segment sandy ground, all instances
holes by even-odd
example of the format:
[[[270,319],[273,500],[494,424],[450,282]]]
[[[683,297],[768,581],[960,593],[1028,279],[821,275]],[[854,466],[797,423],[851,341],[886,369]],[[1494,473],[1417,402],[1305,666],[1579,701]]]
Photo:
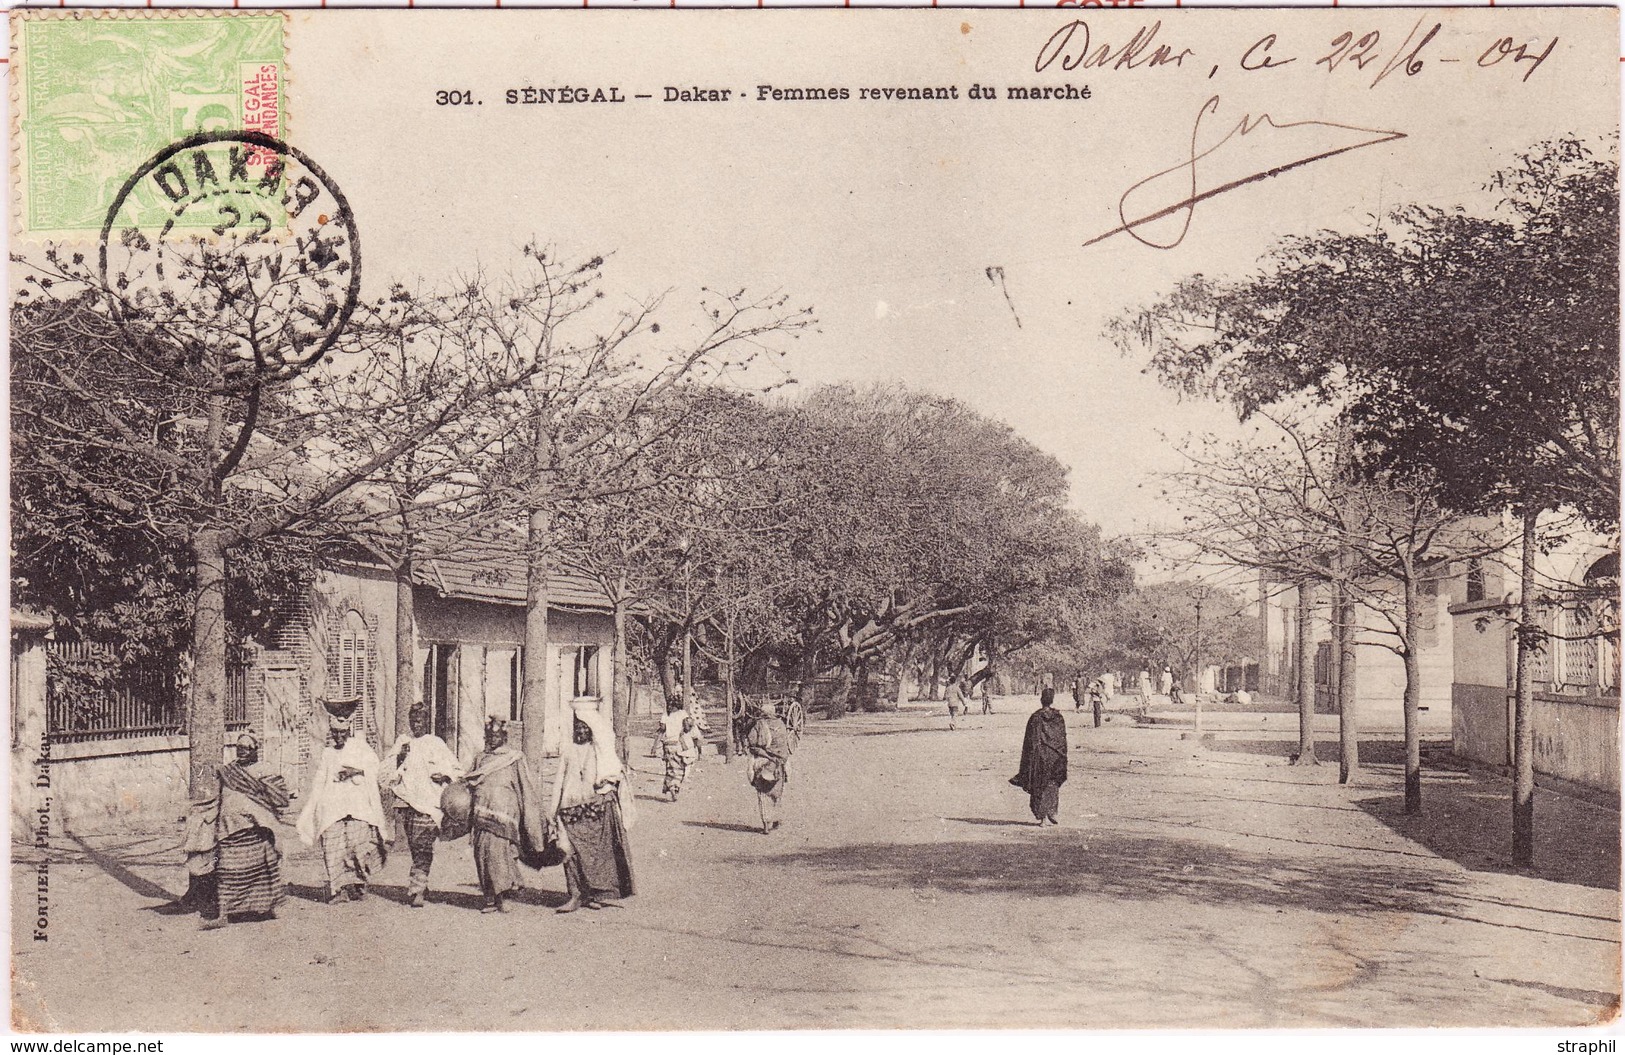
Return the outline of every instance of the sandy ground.
[[[203,933],[196,918],[156,911],[183,888],[177,828],[141,835],[66,838],[49,863],[49,942],[31,941],[39,857],[20,846],[13,862],[14,1021],[19,1028],[57,1031],[545,1029],[611,1028],[1545,1026],[1589,1024],[1615,1015],[1620,993],[1619,813],[1543,792],[1539,799],[1541,866],[1530,875],[1510,869],[1506,781],[1460,770],[1429,770],[1425,814],[1403,816],[1393,742],[1373,739],[1362,784],[1339,787],[1334,766],[1289,767],[1285,755],[1297,745],[1290,716],[1238,717],[1204,749],[1170,726],[1142,727],[1119,715],[1098,731],[1071,711],[1072,777],[1062,792],[1062,827],[1038,829],[1010,777],[1031,699],[998,701],[999,712],[949,733],[944,716],[923,709],[814,723],[795,760],[783,830],[760,834],[742,763],[706,757],[676,805],[658,801],[659,766],[635,740],[640,813],[631,834],[640,892],[622,908],[560,916],[562,872],[532,873],[536,888],[508,915],[482,915],[466,841],[441,845],[429,908],[411,911],[402,902],[407,860],[402,845],[364,904],[327,907],[320,860],[300,848],[283,864],[291,895],[278,919]],[[1333,759],[1334,724],[1325,725],[1320,754]]]

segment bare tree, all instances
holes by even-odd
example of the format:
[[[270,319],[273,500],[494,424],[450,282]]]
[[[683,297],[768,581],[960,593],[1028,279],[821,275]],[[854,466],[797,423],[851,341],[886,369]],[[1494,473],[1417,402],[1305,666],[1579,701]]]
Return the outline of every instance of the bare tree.
[[[57,470],[88,503],[117,508],[145,531],[185,546],[192,596],[188,722],[193,792],[205,790],[223,751],[227,642],[225,594],[231,553],[279,537],[331,538],[351,516],[367,483],[436,434],[463,408],[489,396],[489,382],[469,382],[408,423],[399,416],[411,395],[387,390],[360,392],[342,406],[325,397],[349,370],[348,358],[321,354],[324,348],[362,347],[342,326],[318,344],[289,320],[289,287],[309,292],[310,273],[280,259],[239,258],[234,243],[198,242],[172,247],[165,261],[113,272],[105,285],[81,257],[50,253],[20,261],[30,272],[14,338],[14,403],[41,464]],[[394,422],[364,445],[344,442],[359,423]],[[321,257],[336,272],[324,281],[338,283],[344,261]]]
[[[811,309],[792,309],[784,296],[758,297],[702,291],[698,320],[664,328],[657,315],[664,307],[664,297],[610,305],[602,287],[602,257],[569,264],[535,245],[524,248],[525,269],[501,284],[488,284],[477,292],[465,340],[534,366],[529,382],[506,395],[501,418],[503,457],[498,479],[512,514],[522,519],[526,530],[527,602],[523,704],[524,752],[538,758],[546,752],[545,714],[548,685],[548,573],[556,557],[557,523],[561,508],[625,486],[614,478],[616,451],[626,460],[636,459],[655,435],[629,445],[618,443],[629,424],[678,387],[698,381],[725,379],[748,369],[760,359],[784,354],[779,344],[813,324]]]
[[[1434,614],[1423,605],[1424,594],[1458,562],[1486,557],[1504,549],[1507,541],[1497,533],[1483,531],[1442,504],[1438,489],[1417,476],[1355,479],[1346,469],[1339,430],[1312,431],[1295,422],[1264,413],[1276,432],[1273,445],[1211,444],[1186,451],[1189,467],[1173,475],[1172,488],[1186,514],[1183,524],[1164,537],[1195,559],[1261,569],[1302,590],[1307,583],[1331,582],[1336,592],[1331,619],[1349,633],[1339,644],[1339,710],[1344,752],[1340,778],[1346,784],[1358,774],[1357,725],[1348,675],[1355,641],[1388,647],[1403,659],[1405,674],[1406,807],[1413,813],[1421,804],[1419,706],[1424,683],[1419,657]],[[1308,651],[1300,638],[1300,742],[1312,739],[1302,677]],[[1300,627],[1304,626],[1304,594],[1299,593]],[[1369,616],[1358,620],[1356,608]]]

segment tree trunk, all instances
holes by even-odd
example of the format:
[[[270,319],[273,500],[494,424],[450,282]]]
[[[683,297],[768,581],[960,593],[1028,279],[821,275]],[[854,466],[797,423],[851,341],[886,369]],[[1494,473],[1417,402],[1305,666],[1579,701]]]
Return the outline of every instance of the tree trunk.
[[[550,665],[548,568],[547,549],[549,541],[550,521],[548,510],[537,508],[530,512],[527,525],[527,585],[524,639],[525,657],[521,716],[523,725],[521,750],[539,774],[545,755],[545,731],[547,692]]]
[[[725,672],[725,695],[727,722],[724,744],[724,754],[725,760],[731,761],[736,749],[734,739],[734,721],[736,713],[735,674],[737,658],[735,648],[734,625],[735,617],[731,610],[726,617],[725,628],[726,663]]]
[[[800,689],[800,698],[804,711],[810,715],[813,711],[817,701],[816,696],[817,646],[808,649],[802,660],[802,677]]]
[[[628,744],[631,704],[629,687],[626,683],[627,658],[626,635],[626,612],[623,574],[622,588],[613,607],[614,637],[612,652],[611,698],[612,718],[617,753],[624,765],[629,757]]]
[[[671,661],[673,638],[668,625],[665,632],[655,637],[653,651],[653,656],[662,691],[662,702],[661,713],[666,713],[677,698],[677,689]]]
[[[412,559],[409,554],[400,562],[395,575],[395,622],[396,680],[394,698],[394,723],[380,723],[380,732],[392,726],[397,736],[410,733],[409,711],[417,699],[416,646],[415,623],[415,597],[412,583],[413,569]]]
[[[224,702],[226,687],[226,625],[225,618],[226,558],[223,535],[214,528],[203,528],[192,539],[196,595],[192,632],[192,653],[193,665],[188,717],[189,753],[189,796],[194,799],[212,798],[216,790],[215,770],[223,761],[225,733]]]
[[[868,684],[869,666],[867,660],[860,660],[857,666],[857,670],[847,697],[847,709],[853,711],[862,710],[866,699]]]
[[[1307,580],[1298,585],[1298,626],[1296,688],[1298,700],[1300,744],[1295,765],[1316,765],[1314,721],[1314,695],[1315,691],[1314,670],[1315,653],[1313,631],[1314,601],[1315,583]]]
[[[843,719],[851,702],[851,694],[853,687],[853,674],[844,664],[836,669],[836,684],[833,686],[825,713],[827,719]]]
[[[1203,661],[1202,622],[1202,599],[1205,595],[1205,587],[1204,593],[1199,594],[1195,608],[1195,651],[1194,655],[1195,681],[1193,695],[1195,707],[1193,725],[1199,746],[1203,735],[1202,689],[1205,671]]]
[[[1527,508],[1523,511],[1515,693],[1514,699],[1513,804],[1512,830],[1514,863],[1521,867],[1531,867],[1534,860],[1534,789],[1532,702],[1534,653],[1538,644],[1539,630],[1535,623],[1534,589],[1534,564],[1536,553],[1536,510]]]
[[[1335,613],[1336,648],[1339,656],[1337,694],[1339,713],[1340,757],[1339,783],[1350,784],[1357,778],[1359,770],[1359,755],[1356,695],[1357,689],[1357,674],[1355,606],[1350,590],[1339,583]],[[1346,556],[1339,554],[1340,570],[1347,568]]]
[[[1422,622],[1421,599],[1415,576],[1413,572],[1407,574],[1404,584],[1404,649],[1403,658],[1405,677],[1403,700],[1405,755],[1405,813],[1412,814],[1420,812],[1422,804],[1420,757],[1419,711],[1421,684],[1421,672],[1417,647],[1421,638]]]
[[[682,694],[684,709],[693,714],[696,709],[692,672],[693,660],[693,638],[692,627],[685,625],[683,637],[682,666]]]

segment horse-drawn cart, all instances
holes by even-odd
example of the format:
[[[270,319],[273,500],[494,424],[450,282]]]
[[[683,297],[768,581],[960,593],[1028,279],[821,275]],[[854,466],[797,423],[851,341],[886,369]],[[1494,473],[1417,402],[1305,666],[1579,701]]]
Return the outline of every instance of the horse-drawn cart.
[[[766,715],[770,707],[798,739],[802,736],[806,723],[806,710],[795,695],[780,693],[748,694],[740,692],[737,696],[737,713],[734,719],[734,743],[743,744],[751,728],[758,719]]]

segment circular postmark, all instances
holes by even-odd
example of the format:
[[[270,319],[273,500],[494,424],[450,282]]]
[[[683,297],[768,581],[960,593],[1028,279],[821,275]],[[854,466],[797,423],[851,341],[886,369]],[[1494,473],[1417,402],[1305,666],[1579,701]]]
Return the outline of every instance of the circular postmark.
[[[356,306],[360,287],[360,245],[354,216],[342,192],[323,170],[300,151],[269,135],[250,130],[196,133],[159,151],[124,182],[107,214],[99,242],[99,278],[120,322],[149,336],[161,332],[170,343],[214,349],[231,360],[253,364],[257,374],[287,377],[321,358],[339,338]]]

